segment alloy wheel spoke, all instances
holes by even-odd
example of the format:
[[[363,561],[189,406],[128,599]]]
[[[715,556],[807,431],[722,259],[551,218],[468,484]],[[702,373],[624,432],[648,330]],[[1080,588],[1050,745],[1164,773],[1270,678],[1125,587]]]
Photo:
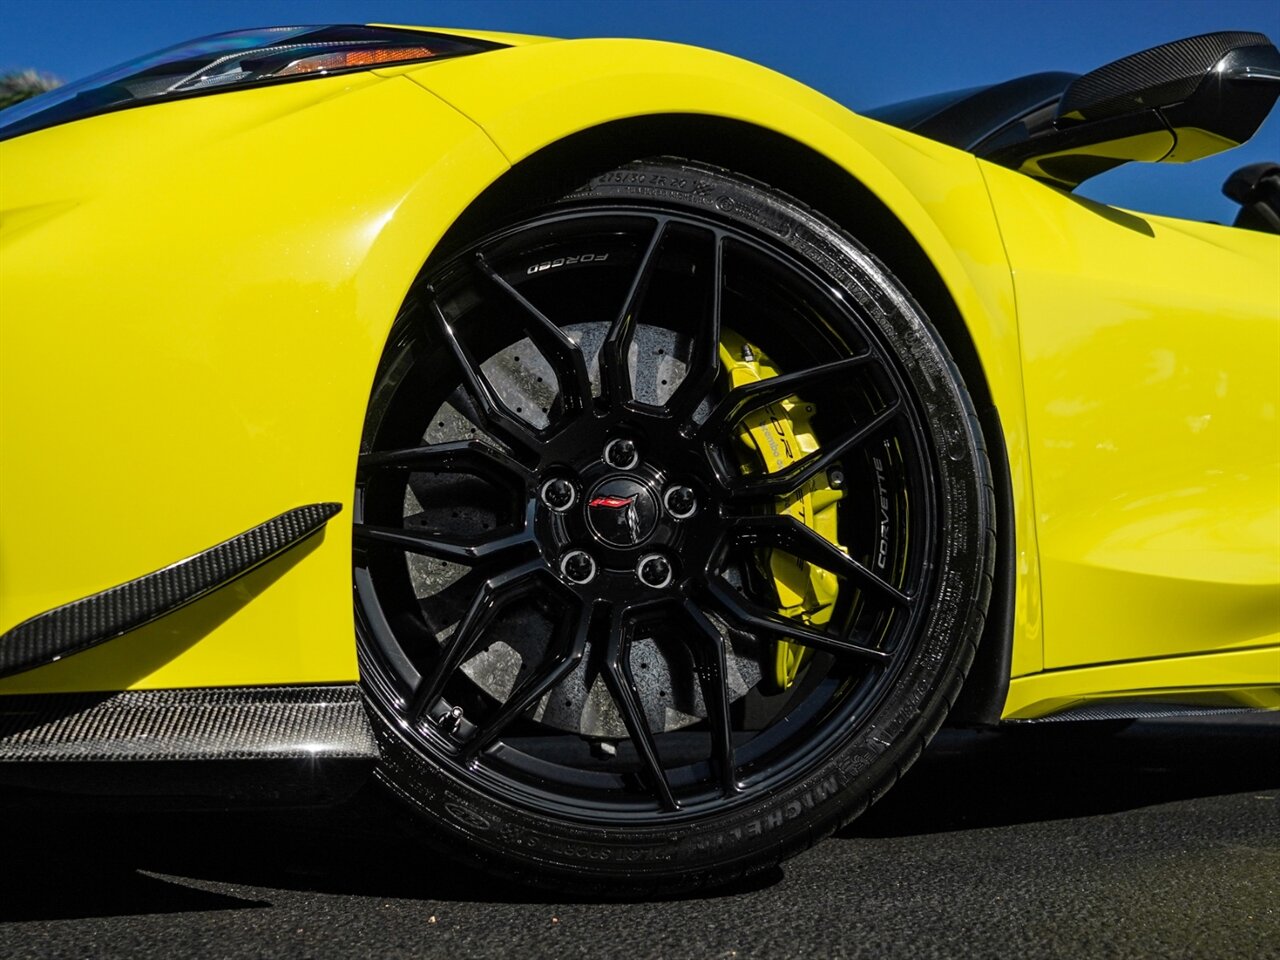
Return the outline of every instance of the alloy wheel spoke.
[[[741,597],[730,583],[717,575],[710,578],[707,584],[708,595],[732,627],[750,637],[765,636],[794,642],[840,656],[854,656],[876,663],[887,663],[890,658],[890,653],[832,635],[799,622],[781,617]]]
[[[493,479],[516,479],[527,484],[532,478],[531,471],[493,446],[478,440],[458,441],[391,450],[369,452],[360,455],[358,463],[360,470],[365,472],[382,469],[401,469],[431,472],[470,472]]]
[[[457,335],[433,293],[429,291],[428,312],[433,319],[436,331],[452,353],[463,377],[467,391],[476,405],[485,426],[502,441],[523,452],[537,454],[542,444],[535,431],[523,420],[509,410],[495,392],[467,347]]]
[[[584,355],[579,345],[547,317],[503,277],[499,274],[482,254],[477,254],[475,261],[477,269],[517,305],[523,318],[522,328],[551,364],[555,372],[564,409],[571,413],[583,410],[591,404],[592,396],[590,380]]]
[[[357,543],[385,545],[430,558],[471,565],[483,562],[501,562],[536,552],[537,545],[529,528],[483,540],[460,540],[428,532],[358,523],[353,525],[353,536]]]
[[[667,779],[632,676],[629,661],[630,646],[631,612],[629,607],[620,604],[614,607],[609,625],[609,634],[604,653],[603,677],[626,727],[646,775],[657,797],[665,809],[673,811],[679,809]]]
[[[748,546],[779,548],[797,558],[810,563],[876,593],[883,598],[899,606],[909,606],[913,598],[899,589],[792,516],[775,514],[730,517],[726,522],[731,537]]]
[[[648,289],[659,258],[658,253],[665,230],[665,221],[659,221],[638,265],[621,309],[612,323],[601,348],[599,357],[602,395],[611,405],[629,404],[633,399],[633,388],[630,376],[628,358],[635,333],[638,309]]]
[[[721,333],[722,303],[723,297],[725,239],[717,234],[714,241],[714,254],[710,282],[712,286],[708,316],[696,325],[686,375],[666,404],[667,408],[678,415],[689,418],[702,400],[711,390],[720,374],[719,344]]]
[[[797,460],[782,470],[772,473],[748,476],[738,475],[719,477],[730,499],[739,501],[786,496],[857,448],[869,441],[883,428],[898,417],[902,411],[901,403],[895,401],[864,424],[855,427],[839,439],[824,443],[820,449]]]
[[[731,698],[727,676],[727,654],[725,641],[719,630],[691,599],[685,598],[682,602],[683,611],[700,635],[693,649],[699,666],[698,677],[707,711],[712,737],[713,764],[719,776],[721,789],[726,796],[739,792],[741,788],[737,780],[730,710]]]
[[[582,603],[574,617],[556,640],[557,651],[551,655],[522,683],[514,689],[497,714],[476,733],[463,750],[464,759],[473,758],[496,740],[513,721],[530,709],[544,696],[574,671],[583,658],[586,649],[593,611],[593,605]]]
[[[731,427],[747,413],[762,406],[811,390],[830,381],[839,382],[855,370],[873,360],[875,355],[870,351],[864,352],[804,370],[768,378],[735,387],[719,400],[697,432],[698,437],[706,442],[719,442]]]
[[[545,572],[541,561],[529,561],[521,565],[489,578],[478,590],[468,610],[444,644],[437,662],[429,674],[425,676],[414,693],[409,710],[409,717],[415,721],[425,715],[440,698],[446,683],[477,648],[488,627],[505,608],[538,588]]]

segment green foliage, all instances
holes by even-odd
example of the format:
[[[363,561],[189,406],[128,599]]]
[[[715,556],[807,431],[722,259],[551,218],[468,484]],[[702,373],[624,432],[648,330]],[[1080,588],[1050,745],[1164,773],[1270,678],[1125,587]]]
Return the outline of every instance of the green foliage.
[[[37,95],[60,86],[62,82],[59,78],[30,69],[0,74],[0,109],[11,106]]]

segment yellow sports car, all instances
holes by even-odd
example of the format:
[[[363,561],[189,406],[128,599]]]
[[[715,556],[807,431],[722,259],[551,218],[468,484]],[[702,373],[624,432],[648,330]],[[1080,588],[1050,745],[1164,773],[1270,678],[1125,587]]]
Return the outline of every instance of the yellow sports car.
[[[1262,34],[1218,33],[1167,44],[1081,75],[1046,73],[856,115],[795,81],[723,54],[661,42],[540,38],[372,25],[283,28],[220,34],[160,52],[0,112],[0,780],[43,789],[295,802],[341,799],[371,777],[423,824],[426,840],[505,875],[618,892],[677,889],[744,876],[805,848],[880,798],[941,726],[1280,706],[1280,166],[1245,167],[1226,186],[1243,207],[1235,227],[1116,210],[1072,194],[1079,182],[1126,161],[1187,162],[1249,140],[1280,94],[1280,54]]]

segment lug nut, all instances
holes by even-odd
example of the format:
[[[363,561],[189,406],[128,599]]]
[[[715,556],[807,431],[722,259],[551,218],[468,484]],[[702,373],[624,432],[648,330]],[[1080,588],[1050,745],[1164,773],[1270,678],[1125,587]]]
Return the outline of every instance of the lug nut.
[[[673,580],[673,569],[671,563],[664,557],[658,554],[649,554],[641,558],[637,565],[637,575],[641,582],[652,588],[658,589],[668,586]]]
[[[439,726],[443,732],[450,734],[457,732],[465,715],[462,706],[454,706],[450,711],[441,716],[438,722]]]
[[[561,572],[566,579],[577,584],[585,584],[591,581],[596,576],[596,564],[592,557],[583,550],[571,550],[563,556],[560,565]]]
[[[558,512],[564,512],[572,506],[576,499],[576,490],[571,482],[563,478],[555,478],[547,481],[542,485],[540,493],[543,503],[552,510]]]
[[[639,461],[639,454],[635,443],[631,439],[621,438],[610,441],[604,449],[604,461],[614,467],[621,469],[629,469],[637,465]]]
[[[669,515],[678,520],[687,519],[695,514],[698,506],[696,496],[692,488],[680,484],[669,488],[664,494],[663,502]]]

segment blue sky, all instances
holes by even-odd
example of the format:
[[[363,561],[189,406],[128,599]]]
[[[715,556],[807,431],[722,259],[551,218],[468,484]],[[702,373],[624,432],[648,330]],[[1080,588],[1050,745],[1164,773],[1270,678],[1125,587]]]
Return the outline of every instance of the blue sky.
[[[1262,0],[790,0],[317,0],[7,0],[0,32],[0,69],[35,67],[70,80],[181,40],[238,27],[324,22],[394,22],[507,30],[566,37],[623,36],[660,38],[719,49],[787,73],[855,109],[1048,69],[1084,72],[1115,58],[1173,39],[1214,30],[1256,30],[1280,41],[1280,4]],[[1280,114],[1277,110],[1250,144],[1228,154],[1187,165],[1128,165],[1085,185],[1082,194],[1135,209],[1230,222],[1236,207],[1219,193],[1227,173],[1244,163],[1280,159]]]

